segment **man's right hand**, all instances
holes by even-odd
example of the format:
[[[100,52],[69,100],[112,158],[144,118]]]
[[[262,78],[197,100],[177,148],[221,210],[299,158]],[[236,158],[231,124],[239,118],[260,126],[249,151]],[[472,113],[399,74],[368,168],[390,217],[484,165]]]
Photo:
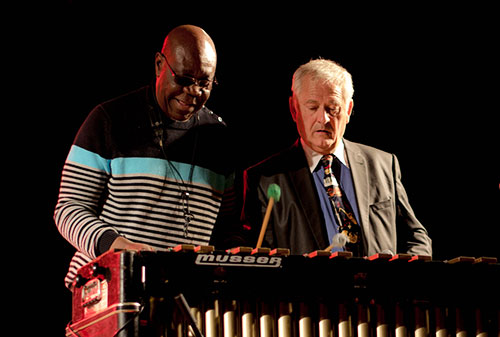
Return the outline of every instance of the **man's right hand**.
[[[110,250],[119,249],[137,251],[155,251],[155,249],[151,246],[146,244],[138,243],[129,240],[123,237],[119,236],[113,242],[110,248]]]

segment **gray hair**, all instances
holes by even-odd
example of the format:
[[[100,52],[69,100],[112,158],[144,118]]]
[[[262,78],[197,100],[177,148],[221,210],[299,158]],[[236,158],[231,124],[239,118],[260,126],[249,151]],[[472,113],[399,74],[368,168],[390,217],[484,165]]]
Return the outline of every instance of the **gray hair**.
[[[294,73],[292,83],[292,91],[295,96],[300,91],[302,83],[302,79],[307,75],[310,75],[314,81],[320,80],[324,83],[331,85],[337,85],[341,87],[346,104],[352,99],[354,92],[353,84],[351,74],[339,64],[331,60],[323,59],[312,59],[307,63],[300,66]]]

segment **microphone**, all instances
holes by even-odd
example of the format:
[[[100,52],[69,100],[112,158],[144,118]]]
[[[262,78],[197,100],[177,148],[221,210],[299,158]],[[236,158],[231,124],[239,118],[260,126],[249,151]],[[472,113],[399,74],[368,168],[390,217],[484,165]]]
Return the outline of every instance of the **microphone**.
[[[340,247],[344,247],[349,240],[349,239],[346,234],[340,233],[336,233],[332,238],[332,243],[325,249],[323,250],[328,252],[330,251],[334,248]]]
[[[275,199],[277,203],[280,199],[281,194],[281,190],[279,186],[276,184],[270,184],[267,191],[267,195],[269,199],[268,204],[262,225],[256,248],[260,248],[262,244],[267,227],[270,218],[270,214],[275,201]]]

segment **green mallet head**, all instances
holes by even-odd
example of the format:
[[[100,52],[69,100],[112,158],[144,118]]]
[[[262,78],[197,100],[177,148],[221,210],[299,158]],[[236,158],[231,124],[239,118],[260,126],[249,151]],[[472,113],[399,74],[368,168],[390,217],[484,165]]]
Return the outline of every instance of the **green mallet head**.
[[[280,199],[281,193],[281,191],[280,187],[276,184],[270,184],[268,188],[267,193],[268,198],[273,198],[277,203]]]

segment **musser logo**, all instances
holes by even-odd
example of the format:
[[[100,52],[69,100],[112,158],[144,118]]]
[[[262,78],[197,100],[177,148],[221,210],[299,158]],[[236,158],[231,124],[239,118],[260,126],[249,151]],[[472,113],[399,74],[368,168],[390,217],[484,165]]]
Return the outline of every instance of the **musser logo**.
[[[247,255],[243,256],[239,255],[219,254],[203,254],[199,253],[201,254],[197,254],[195,264],[200,265],[207,265],[230,266],[237,266],[260,267],[271,267],[276,268],[281,266],[282,257],[257,256]]]

